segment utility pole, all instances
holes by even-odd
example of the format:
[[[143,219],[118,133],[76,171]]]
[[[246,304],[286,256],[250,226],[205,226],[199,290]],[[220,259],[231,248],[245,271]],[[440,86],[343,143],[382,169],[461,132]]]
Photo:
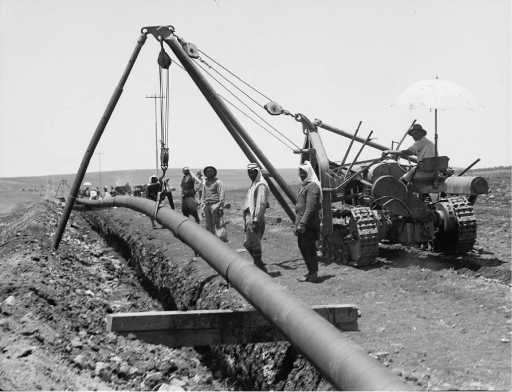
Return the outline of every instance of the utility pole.
[[[158,96],[155,94],[151,96],[146,96],[146,98],[149,98],[154,99],[155,117],[155,137],[156,155],[155,153],[156,159],[156,174],[158,178],[158,170],[159,166],[158,161],[158,137],[157,116],[157,99],[165,98],[165,96]]]
[[[99,161],[99,195],[97,196],[101,196],[102,191],[101,174],[101,155],[105,154],[101,152],[98,152],[94,154],[96,154],[98,155]]]

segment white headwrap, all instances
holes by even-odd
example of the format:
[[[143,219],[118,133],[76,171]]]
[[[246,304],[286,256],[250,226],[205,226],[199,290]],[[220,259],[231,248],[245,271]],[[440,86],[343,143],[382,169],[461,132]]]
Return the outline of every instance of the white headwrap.
[[[320,182],[310,162],[306,160],[300,166],[299,164],[299,169],[302,170],[307,173],[307,174],[306,178],[302,181],[302,188],[303,188],[310,182],[316,183],[320,190],[320,201],[322,201],[323,196],[322,191],[322,187]]]
[[[268,184],[262,175],[261,170],[258,164],[250,163],[247,168],[249,170],[257,170],[258,174],[250,187],[247,194],[244,206],[244,210],[248,208],[252,217],[254,217],[255,201],[255,196],[256,190],[258,186],[263,185],[268,188]],[[268,203],[268,199],[263,202]],[[268,192],[266,192],[267,198],[268,196]]]

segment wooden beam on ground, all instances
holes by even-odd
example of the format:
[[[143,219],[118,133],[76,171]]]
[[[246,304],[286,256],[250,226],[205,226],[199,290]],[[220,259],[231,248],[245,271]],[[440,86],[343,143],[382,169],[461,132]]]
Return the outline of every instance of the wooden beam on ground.
[[[203,346],[273,342],[285,340],[279,332],[256,310],[196,310],[192,311],[161,311],[130,313],[107,314],[107,331],[125,335],[134,334],[137,338],[153,344],[162,344],[171,347],[194,346]],[[358,331],[358,308],[353,305],[320,305],[311,308],[342,331]]]
[[[267,216],[266,215],[265,220],[268,223],[275,224],[283,222],[281,217]]]

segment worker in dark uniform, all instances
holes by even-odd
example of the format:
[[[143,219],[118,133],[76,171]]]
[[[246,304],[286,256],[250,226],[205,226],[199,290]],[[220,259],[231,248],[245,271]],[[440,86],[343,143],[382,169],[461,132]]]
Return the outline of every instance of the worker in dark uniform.
[[[192,215],[198,225],[200,222],[197,209],[197,203],[195,198],[196,192],[195,188],[196,184],[200,184],[202,187],[202,181],[199,180],[195,175],[191,173],[188,167],[184,167],[182,170],[184,175],[181,182],[182,206],[182,212],[184,216],[188,217]]]
[[[161,190],[161,184],[157,176],[153,175],[149,178],[149,182],[146,187],[146,198],[150,200],[152,200],[156,202],[158,198],[158,194]],[[154,221],[153,217],[149,216],[153,230],[157,228]]]
[[[296,210],[295,233],[298,238],[298,245],[306,265],[308,272],[300,281],[305,282],[316,282],[318,278],[318,258],[316,246],[316,242],[320,237],[320,213],[322,197],[321,185],[315,172],[309,161],[305,161],[299,167],[299,175],[302,183],[297,195]]]

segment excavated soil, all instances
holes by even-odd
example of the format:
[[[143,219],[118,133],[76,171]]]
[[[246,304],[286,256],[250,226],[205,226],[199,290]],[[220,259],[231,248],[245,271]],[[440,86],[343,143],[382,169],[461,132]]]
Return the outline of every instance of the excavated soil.
[[[152,230],[147,217],[123,208],[83,212],[73,210],[58,251],[51,248],[51,240],[62,212],[62,206],[47,199],[0,216],[0,390],[333,390],[332,386],[286,342],[247,345],[173,349],[106,332],[105,317],[110,313],[155,310],[240,309],[251,306],[202,259],[165,229]],[[354,304],[360,311],[359,330],[345,334],[413,388],[432,390],[511,390],[510,195],[509,191],[483,197],[474,205],[480,232],[474,251],[461,255],[444,255],[401,246],[381,246],[377,265],[358,269],[334,263],[321,263],[319,283],[301,283],[296,280],[307,272],[289,222],[273,200],[268,217],[283,217],[282,223],[268,223],[263,243],[264,258],[271,277],[309,305]],[[229,190],[228,197],[232,207],[227,213],[229,245],[250,260],[242,246],[241,209],[244,191]]]

